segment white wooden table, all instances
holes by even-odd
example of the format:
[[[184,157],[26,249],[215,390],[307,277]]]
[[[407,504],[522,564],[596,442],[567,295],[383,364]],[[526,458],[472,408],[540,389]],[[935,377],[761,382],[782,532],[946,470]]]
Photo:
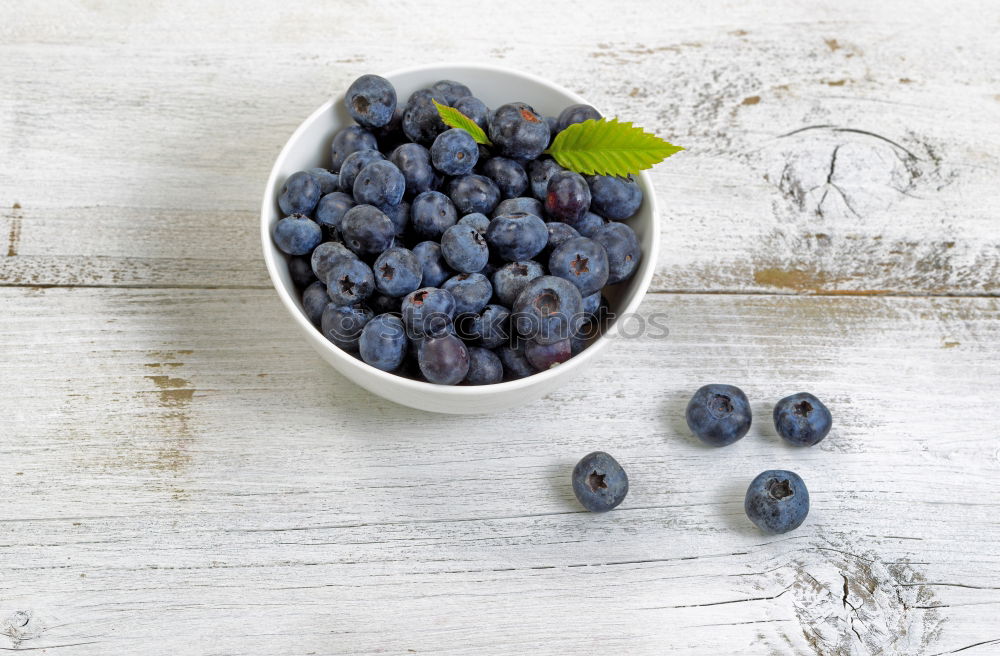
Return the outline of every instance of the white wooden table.
[[[873,654],[1000,654],[1000,39],[997,3],[744,1],[712,4],[546,2],[475,9],[464,21],[447,17],[455,2],[34,2],[15,0],[0,5],[0,305],[0,651],[88,654]],[[622,341],[587,374],[540,403],[497,417],[428,416],[376,398],[335,375],[301,340],[270,287],[260,257],[257,210],[267,172],[286,137],[311,110],[359,74],[442,60],[492,61],[548,77],[689,149],[653,171],[665,224],[657,276],[642,312],[669,314],[670,338]],[[734,382],[752,398],[756,423],[746,439],[722,451],[700,447],[684,427],[683,408],[692,391],[705,382]],[[754,474],[777,466],[800,472],[814,500],[807,524],[784,537],[764,537],[742,515],[743,491]],[[633,490],[620,509],[601,517],[583,513],[573,499],[567,476],[576,459],[594,448],[612,452],[628,468]],[[767,419],[774,400],[802,389],[828,400],[837,421],[831,437],[811,450],[784,447]]]

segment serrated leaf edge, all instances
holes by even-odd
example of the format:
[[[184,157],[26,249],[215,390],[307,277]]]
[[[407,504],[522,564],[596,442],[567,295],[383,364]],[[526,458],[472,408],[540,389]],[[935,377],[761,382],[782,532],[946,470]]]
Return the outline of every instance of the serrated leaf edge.
[[[621,122],[617,118],[607,119],[592,119],[569,126],[557,135],[547,152],[563,167],[579,173],[625,176],[650,168],[670,156],[684,149],[674,145],[639,127],[635,127],[632,122]],[[626,148],[594,148],[594,141],[599,145],[610,140],[613,146],[615,140],[626,137],[638,141]],[[580,144],[589,138],[589,148],[579,148]]]

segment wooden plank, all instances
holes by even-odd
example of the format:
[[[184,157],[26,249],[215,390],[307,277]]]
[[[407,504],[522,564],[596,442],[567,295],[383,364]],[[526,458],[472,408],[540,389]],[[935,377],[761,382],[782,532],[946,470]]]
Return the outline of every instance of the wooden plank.
[[[481,19],[506,41],[491,47],[475,36],[440,38],[441,11],[424,2],[309,5],[294,9],[254,2],[208,10],[199,3],[175,2],[169,10],[70,3],[6,3],[0,10],[0,186],[0,256],[0,282],[6,284],[266,287],[253,225],[264,181],[279,148],[301,119],[362,72],[388,70],[417,61],[491,60],[548,77],[593,99],[608,112],[637,122],[689,148],[653,173],[665,224],[655,290],[805,293],[875,293],[996,295],[1000,289],[1000,238],[994,229],[1000,210],[995,184],[1000,167],[1000,90],[988,62],[1000,60],[1000,42],[994,37],[1000,9],[987,3],[957,11],[931,3],[841,3],[835,12],[787,2],[718,7],[670,7],[648,0],[616,8],[613,17],[577,19],[565,30],[566,16],[588,13],[571,3],[549,2],[527,26],[520,12],[486,10]]]
[[[321,363],[297,336],[272,292],[259,290],[0,289],[0,412],[4,418],[0,448],[0,648],[70,648],[73,654],[177,654],[572,653],[598,649],[632,654],[695,653],[937,654],[996,639],[1000,583],[998,418],[993,391],[1000,383],[1000,303],[997,299],[650,295],[642,318],[664,317],[670,336],[621,340],[593,369],[544,401],[494,418],[433,416],[397,406],[354,387]],[[750,477],[773,466],[795,469],[806,479],[814,503],[809,519],[797,532],[773,538],[758,534],[743,516],[742,496]],[[752,400],[756,422],[746,439],[721,451],[699,446],[684,427],[683,408],[693,389],[710,380],[740,384]],[[593,449],[608,449],[628,467],[633,489],[620,509],[599,517],[580,512],[566,480],[576,458]],[[805,388],[828,400],[837,420],[833,434],[813,449],[782,446],[767,418],[773,400]]]

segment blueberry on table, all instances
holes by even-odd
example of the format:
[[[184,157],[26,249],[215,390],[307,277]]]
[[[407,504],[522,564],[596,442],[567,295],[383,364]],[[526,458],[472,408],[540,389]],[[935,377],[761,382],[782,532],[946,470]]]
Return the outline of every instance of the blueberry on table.
[[[448,195],[461,215],[472,213],[491,214],[500,201],[500,192],[493,180],[478,174],[469,174],[453,178],[448,187]]]
[[[311,323],[318,326],[323,312],[330,300],[327,294],[325,285],[321,281],[316,281],[307,287],[302,294],[302,303],[304,312]]]
[[[600,230],[610,223],[600,216],[593,212],[588,211],[583,217],[576,222],[573,226],[581,236],[592,238]]]
[[[528,187],[528,176],[522,164],[515,160],[503,157],[497,156],[487,159],[481,166],[481,173],[495,183],[500,192],[501,198],[506,199],[520,197]]]
[[[513,306],[514,326],[517,333],[540,344],[549,344],[566,339],[577,333],[584,320],[581,295],[577,287],[564,279],[549,275],[537,278],[528,283],[518,296]]]
[[[414,291],[404,297],[401,306],[402,319],[410,335],[437,335],[452,329],[456,308],[456,301],[451,292],[438,288],[425,287]]]
[[[458,220],[458,225],[468,225],[484,235],[489,225],[490,219],[484,214],[476,212],[474,213],[467,214]]]
[[[568,338],[548,344],[541,344],[533,340],[527,340],[524,349],[525,356],[535,369],[542,371],[549,369],[570,359],[572,355],[571,340]]]
[[[425,241],[417,244],[412,250],[422,267],[422,284],[426,287],[440,287],[442,283],[452,275],[453,271],[449,268],[442,255],[439,243],[432,241]]]
[[[688,403],[685,416],[688,426],[695,435],[704,442],[712,446],[725,446],[733,443],[745,436],[751,425],[752,417],[748,399],[742,390],[735,386],[724,384],[710,384],[699,388]]]
[[[641,260],[642,253],[638,238],[634,231],[625,223],[611,222],[604,226],[593,234],[593,240],[599,243],[604,247],[608,257],[609,273],[607,284],[616,284],[630,279],[634,274]]]
[[[399,146],[391,152],[389,159],[400,171],[403,175],[406,183],[406,197],[412,197],[426,191],[432,190],[435,186],[436,178],[428,149],[416,143],[407,143]]]
[[[637,212],[643,201],[643,191],[631,177],[626,178],[613,176],[592,175],[587,178],[591,193],[592,200],[591,205],[593,210],[607,219],[618,221],[630,218]]]
[[[500,347],[497,353],[503,363],[506,376],[511,379],[519,379],[527,377],[538,372],[534,367],[527,359],[524,350],[524,344],[523,340],[519,340],[515,343],[507,344]]]
[[[332,303],[328,303],[323,311],[321,319],[321,331],[328,340],[343,350],[350,352],[358,352],[358,341],[364,327],[373,317],[371,310],[361,305],[351,306],[338,306]]]
[[[376,287],[382,294],[392,297],[402,297],[417,289],[421,286],[423,275],[422,265],[416,255],[408,249],[400,247],[392,247],[381,253],[376,259],[373,266],[373,273]]]
[[[356,205],[352,196],[348,193],[337,191],[323,196],[320,200],[315,211],[315,219],[322,226],[328,229],[329,234],[338,234],[343,216],[350,209]]]
[[[364,149],[377,150],[378,146],[375,136],[370,132],[359,126],[348,126],[338,131],[333,138],[331,145],[331,160],[330,171],[339,172],[346,157],[355,151]],[[343,191],[351,191],[342,187]]]
[[[812,446],[825,439],[832,426],[832,416],[827,407],[814,395],[803,392],[786,397],[777,402],[773,411],[774,426],[779,435],[788,442],[797,446]]]
[[[529,260],[542,251],[548,241],[548,232],[544,222],[536,215],[519,212],[514,212],[493,218],[486,232],[487,241],[494,254],[507,261],[516,261]]]
[[[478,161],[479,151],[478,145],[469,132],[462,129],[452,128],[440,134],[436,137],[430,149],[432,163],[437,170],[447,175],[458,176],[470,173]]]
[[[339,190],[339,176],[324,168],[319,167],[306,170],[313,177],[320,187],[322,196]]]
[[[575,466],[572,473],[572,485],[575,496],[585,509],[592,512],[606,512],[618,506],[625,498],[629,489],[628,476],[619,463],[607,453],[598,451],[584,456]]]
[[[489,124],[489,139],[498,149],[500,154],[507,157],[524,160],[536,159],[547,147],[550,140],[550,130],[547,122],[528,105],[524,103],[518,102],[503,105],[495,111]]]
[[[557,120],[557,131],[560,132],[565,129],[570,125],[583,122],[590,119],[598,120],[602,118],[601,114],[593,106],[585,104],[573,104],[563,109]]]
[[[356,202],[379,206],[400,204],[405,190],[405,179],[397,167],[389,161],[375,161],[366,165],[359,173],[353,184],[353,194]]]
[[[431,89],[434,93],[442,95],[445,100],[444,104],[452,105],[462,98],[472,97],[472,93],[468,86],[452,80],[440,80],[432,85]]]
[[[391,314],[381,314],[373,318],[364,326],[358,342],[360,356],[365,363],[384,371],[394,371],[402,364],[408,349],[408,341],[403,323],[399,317]]]
[[[604,247],[596,241],[585,237],[573,237],[562,242],[552,253],[549,259],[549,270],[551,274],[569,281],[578,288],[582,296],[589,296],[600,291],[609,279],[609,266],[608,257]]]
[[[443,288],[451,293],[456,303],[455,312],[456,316],[464,314],[477,313],[486,306],[493,294],[492,286],[488,278],[480,273],[461,273],[451,278],[444,283]]]
[[[454,385],[462,381],[467,375],[470,364],[469,354],[467,348],[459,338],[450,334],[444,334],[439,336],[429,337],[422,341],[418,350],[418,362],[421,373],[429,382],[445,385]]]
[[[464,273],[473,273],[481,271],[488,261],[489,257],[489,249],[484,235],[473,226],[457,224],[445,230],[441,238],[441,252],[445,260],[452,269]]]
[[[546,157],[532,161],[528,166],[529,182],[533,196],[540,201],[544,201],[547,195],[549,179],[556,173],[567,171],[553,159]]]
[[[488,304],[480,312],[474,315],[468,325],[469,337],[474,341],[489,349],[496,348],[511,341],[510,310],[502,305]]]
[[[490,115],[490,111],[484,102],[473,96],[465,96],[455,101],[452,106],[479,126],[484,132],[488,130],[488,124]]]
[[[457,223],[458,213],[450,198],[441,192],[435,191],[427,191],[418,195],[411,204],[411,223],[417,235],[427,239],[439,240],[446,230]]]
[[[313,251],[311,257],[311,265],[312,271],[319,280],[326,284],[328,280],[329,274],[336,262],[344,258],[351,259],[356,259],[356,254],[341,243],[332,241],[319,244]]]
[[[449,104],[444,93],[430,89],[422,89],[413,93],[409,98],[406,109],[403,115],[402,126],[404,134],[412,141],[424,145],[428,145],[432,143],[438,134],[448,129],[441,119],[434,101],[444,105]]]
[[[468,372],[463,382],[469,385],[483,385],[500,383],[503,379],[503,367],[500,358],[490,350],[485,348],[472,346],[467,348],[469,356],[469,367]]]
[[[385,160],[385,156],[380,151],[369,149],[362,149],[352,153],[346,157],[340,169],[339,178],[340,187],[347,193],[353,193],[353,187],[358,175],[364,167],[371,163],[376,161]]]
[[[508,263],[499,268],[492,276],[492,281],[495,293],[500,302],[508,307],[512,307],[518,296],[527,284],[533,280],[545,274],[541,265],[533,259]]]
[[[544,207],[541,201],[534,198],[521,196],[514,198],[502,200],[493,211],[490,216],[493,218],[504,215],[514,213],[523,213],[532,214],[539,217],[544,217]]]
[[[273,231],[273,238],[276,245],[283,252],[290,255],[307,255],[323,240],[322,230],[319,225],[304,215],[294,214],[278,221]]]
[[[805,520],[809,510],[809,495],[804,481],[796,473],[785,470],[769,470],[761,473],[750,484],[746,494],[744,507],[747,517],[762,531],[773,534],[786,533],[800,526]]]
[[[396,92],[392,84],[386,79],[377,75],[367,74],[358,78],[350,85],[344,99],[344,105],[354,120],[360,125],[366,128],[378,128],[389,124],[393,117],[396,108],[397,100]]]
[[[589,211],[591,203],[591,191],[586,181],[580,174],[570,171],[560,171],[555,173],[550,177],[545,198],[545,209],[548,215],[554,219],[573,225],[577,223]]]
[[[344,215],[341,221],[340,230],[343,239],[346,246],[359,255],[373,255],[381,253],[392,245],[395,234],[395,226],[385,213],[372,205],[362,204],[349,209]]]
[[[311,214],[319,201],[321,196],[321,187],[313,175],[305,171],[299,171],[291,175],[286,181],[278,198],[278,204],[282,212],[287,215],[296,214]]]
[[[329,270],[327,281],[327,293],[331,301],[337,305],[351,305],[361,302],[370,296],[374,290],[375,284],[372,270],[367,264],[356,258],[350,259],[344,258],[336,261]]]
[[[304,256],[292,256],[288,260],[289,273],[294,285],[301,290],[304,289],[317,280],[317,278],[312,269],[310,257]]]

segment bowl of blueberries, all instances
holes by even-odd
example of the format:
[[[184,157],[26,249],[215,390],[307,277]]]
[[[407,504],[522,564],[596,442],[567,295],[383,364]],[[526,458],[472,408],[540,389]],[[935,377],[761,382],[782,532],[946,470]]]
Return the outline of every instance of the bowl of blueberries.
[[[261,211],[261,232],[265,262],[280,299],[318,355],[351,381],[388,400],[426,411],[459,414],[488,413],[526,404],[567,383],[611,344],[625,315],[635,312],[649,286],[657,259],[659,230],[654,193],[646,173],[625,177],[585,175],[563,168],[546,152],[556,135],[570,125],[601,117],[601,112],[575,93],[532,75],[487,65],[434,65],[357,78],[344,93],[321,106],[299,126],[282,149],[268,179]],[[441,108],[454,108],[481,129],[486,145],[469,131],[443,123]]]

